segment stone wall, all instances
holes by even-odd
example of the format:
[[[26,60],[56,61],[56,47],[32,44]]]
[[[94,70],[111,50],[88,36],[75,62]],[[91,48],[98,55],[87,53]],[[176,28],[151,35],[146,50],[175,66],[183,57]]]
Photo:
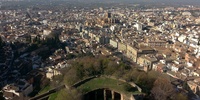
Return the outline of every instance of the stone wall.
[[[113,79],[117,80],[128,83],[129,84],[133,87],[136,87],[140,93],[141,91],[142,93],[142,89],[134,83],[132,82],[127,82],[126,80],[119,78],[117,78],[113,76],[102,75],[101,77],[104,77]]]
[[[75,83],[75,84],[71,86],[73,87],[77,87],[81,85],[82,84],[83,84],[88,81],[97,77],[99,76],[92,76],[90,77],[89,77],[80,81]]]

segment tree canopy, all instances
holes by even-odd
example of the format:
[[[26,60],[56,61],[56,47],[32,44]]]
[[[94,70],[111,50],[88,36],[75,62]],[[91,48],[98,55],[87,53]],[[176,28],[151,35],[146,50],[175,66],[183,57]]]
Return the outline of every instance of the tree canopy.
[[[166,100],[174,98],[177,96],[177,98],[186,98],[184,95],[178,94],[174,91],[174,88],[168,79],[167,76],[164,76],[157,72],[151,71],[147,73],[143,71],[138,70],[122,62],[118,63],[116,61],[109,57],[103,56],[95,56],[97,57],[91,56],[84,56],[86,57],[81,57],[77,58],[70,62],[71,66],[63,70],[63,76],[62,83],[67,85],[70,86],[79,81],[86,78],[97,75],[106,75],[113,76],[117,78],[121,78],[129,82],[134,82],[142,88],[142,92],[147,94],[147,99],[151,98],[150,94],[151,95],[153,95],[154,100]],[[62,98],[61,96],[59,93],[58,98]],[[124,86],[129,90],[130,90],[128,86]],[[82,93],[79,90],[78,94]]]

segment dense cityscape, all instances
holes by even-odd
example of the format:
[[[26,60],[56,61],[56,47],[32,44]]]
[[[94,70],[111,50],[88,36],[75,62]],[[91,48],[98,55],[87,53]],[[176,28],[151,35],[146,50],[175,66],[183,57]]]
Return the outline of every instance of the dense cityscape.
[[[114,3],[110,1],[109,3],[88,3],[81,1],[77,2],[49,0],[48,2],[41,0],[32,1],[16,0],[4,0],[0,2],[0,96],[0,100],[196,100],[200,99],[200,19],[200,6],[196,5],[182,4],[156,3]]]

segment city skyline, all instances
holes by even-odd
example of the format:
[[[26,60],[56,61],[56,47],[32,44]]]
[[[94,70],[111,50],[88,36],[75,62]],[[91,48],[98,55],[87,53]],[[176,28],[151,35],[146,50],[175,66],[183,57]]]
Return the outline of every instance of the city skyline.
[[[108,2],[115,3],[137,3],[135,2],[140,3],[193,3],[191,4],[196,3],[200,3],[200,1],[198,0],[39,0],[42,1],[63,1],[78,2],[76,1],[81,2],[91,2],[106,3],[110,3]],[[38,1],[36,0],[0,0],[1,1]]]
[[[42,99],[47,100],[137,100],[195,100],[200,99],[200,10],[199,1],[195,0],[185,1],[187,0],[178,0],[174,1],[170,0],[104,0],[6,0],[1,0],[0,5],[0,96],[0,100],[38,100]]]

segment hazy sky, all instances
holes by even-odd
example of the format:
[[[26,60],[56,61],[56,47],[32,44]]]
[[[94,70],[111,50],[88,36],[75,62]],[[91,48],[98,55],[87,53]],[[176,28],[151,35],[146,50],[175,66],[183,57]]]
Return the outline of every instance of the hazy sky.
[[[81,0],[83,1],[109,1],[116,2],[114,1],[119,2],[200,2],[200,0]],[[72,0],[70,0],[70,1],[71,1]],[[79,0],[79,1],[80,1],[80,0]]]
[[[155,2],[162,3],[187,3],[196,4],[196,3],[200,4],[200,0],[65,0],[68,1],[73,1],[88,2],[103,2],[101,3],[110,2],[117,2],[115,3],[120,2],[129,3],[132,2],[130,3],[140,2],[153,3],[153,2],[157,3]]]

